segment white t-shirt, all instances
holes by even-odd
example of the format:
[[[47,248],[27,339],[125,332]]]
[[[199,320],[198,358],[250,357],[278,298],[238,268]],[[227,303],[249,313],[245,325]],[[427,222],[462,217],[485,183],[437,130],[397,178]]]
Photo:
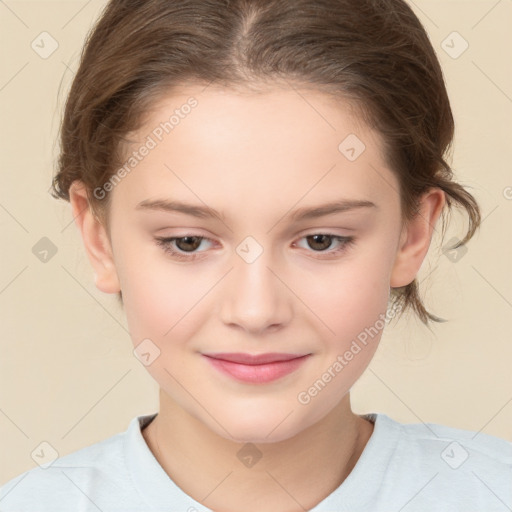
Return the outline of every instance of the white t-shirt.
[[[512,510],[512,442],[485,434],[434,424],[402,424],[381,413],[371,413],[362,416],[375,423],[375,428],[357,463],[344,482],[309,512],[504,512]],[[126,431],[57,459],[45,468],[38,466],[12,479],[0,488],[0,512],[211,512],[211,510],[184,493],[168,476],[150,451],[140,430],[155,417],[157,413],[133,418]]]

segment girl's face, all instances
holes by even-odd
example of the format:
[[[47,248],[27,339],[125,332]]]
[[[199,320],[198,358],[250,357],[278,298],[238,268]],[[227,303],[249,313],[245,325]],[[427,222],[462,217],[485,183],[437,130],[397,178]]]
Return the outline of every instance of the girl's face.
[[[278,89],[260,95],[199,86],[171,94],[151,111],[127,157],[134,156],[111,193],[110,232],[116,286],[97,285],[111,294],[121,289],[131,336],[137,352],[166,397],[219,435],[242,442],[270,442],[288,439],[323,418],[337,405],[367,367],[377,347],[385,321],[390,287],[407,284],[396,267],[402,239],[398,181],[383,160],[379,138],[349,113],[348,106],[312,90]],[[303,357],[298,365],[273,364],[266,368],[228,365],[237,376],[221,370],[206,353],[285,353]],[[163,242],[158,240],[174,237],[179,240]]]

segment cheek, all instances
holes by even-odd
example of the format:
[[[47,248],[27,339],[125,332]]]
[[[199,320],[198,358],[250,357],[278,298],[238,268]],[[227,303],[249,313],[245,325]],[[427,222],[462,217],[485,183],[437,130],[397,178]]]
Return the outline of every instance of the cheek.
[[[156,342],[165,344],[167,340],[173,340],[173,345],[184,336],[183,330],[189,323],[189,319],[193,317],[199,301],[206,290],[202,290],[200,286],[191,281],[189,273],[184,272],[180,273],[170,267],[160,269],[155,264],[143,271],[128,277],[123,284],[123,298],[126,292],[125,310],[132,335],[154,338]]]
[[[321,274],[311,275],[303,285],[303,289],[298,293],[323,322],[326,327],[327,339],[348,340],[355,336],[366,327],[373,325],[381,313],[385,312],[388,303],[389,291],[390,258],[383,253],[373,249],[372,253],[358,253],[339,264],[324,270]]]
[[[125,243],[120,238],[117,252],[116,267],[123,295],[123,305],[134,346],[147,337],[163,349],[168,340],[173,340],[173,347],[184,336],[183,329],[190,328],[189,318],[193,317],[202,297],[211,286],[197,281],[197,274],[192,274],[188,267],[174,264],[159,253],[160,249],[152,247],[147,241],[136,243]]]
[[[222,284],[215,286],[222,272],[204,267],[200,274],[194,269],[194,265],[180,265],[162,256],[160,250],[140,241],[137,243],[126,243],[116,251],[120,256],[116,261],[127,319],[134,345],[146,338],[154,339],[157,344],[169,349],[169,340],[173,340],[172,347],[180,345],[180,340],[194,339],[193,333],[209,320],[202,317],[215,311],[212,303],[222,299]],[[317,333],[324,331],[326,340],[345,343],[373,324],[381,313],[386,309],[389,292],[389,279],[392,256],[388,239],[382,235],[365,241],[364,245],[338,262],[323,263],[312,261],[305,264],[300,270],[289,267],[281,272],[284,281],[288,283],[300,300],[295,299],[291,292],[285,292],[281,300],[294,302],[295,314],[299,322],[307,318]]]

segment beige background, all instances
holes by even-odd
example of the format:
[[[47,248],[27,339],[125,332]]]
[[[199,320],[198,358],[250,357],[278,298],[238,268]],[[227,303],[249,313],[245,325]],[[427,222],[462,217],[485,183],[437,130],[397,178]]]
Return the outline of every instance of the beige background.
[[[0,2],[0,42],[2,65],[0,69],[1,141],[2,146],[0,204],[1,254],[0,277],[0,484],[37,464],[30,456],[44,440],[51,444],[61,456],[125,430],[132,417],[157,411],[157,385],[134,356],[123,313],[114,296],[98,292],[67,202],[53,200],[48,191],[58,151],[56,137],[62,107],[85,36],[105,1],[23,1],[7,0]],[[509,332],[512,315],[512,275],[510,267],[512,242],[512,143],[511,0],[438,1],[416,0],[411,4],[424,24],[439,55],[445,73],[457,126],[453,164],[459,180],[470,188],[480,202],[485,220],[480,233],[468,244],[467,251],[455,263],[442,253],[439,237],[435,239],[420,275],[425,302],[434,312],[451,320],[430,330],[413,318],[405,318],[388,326],[373,362],[351,392],[355,412],[383,412],[403,423],[432,422],[495,435],[512,441],[512,339]],[[60,45],[53,54],[44,60],[30,46],[46,30]],[[458,58],[451,58],[440,45],[455,30],[470,44]],[[58,250],[45,264],[31,250],[42,237],[48,237]],[[464,225],[452,225],[444,240],[461,235]],[[452,36],[446,40],[454,52],[462,49],[463,41]]]

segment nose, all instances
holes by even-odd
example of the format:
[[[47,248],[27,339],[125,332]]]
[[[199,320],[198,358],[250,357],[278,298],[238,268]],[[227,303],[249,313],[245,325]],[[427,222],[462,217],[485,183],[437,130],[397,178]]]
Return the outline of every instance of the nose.
[[[261,334],[268,330],[278,330],[289,323],[293,313],[293,294],[286,285],[286,277],[281,275],[277,267],[271,258],[270,251],[264,251],[253,261],[242,258],[237,253],[233,254],[233,263],[234,267],[227,277],[222,293],[220,313],[221,319],[226,325],[240,329],[252,334]]]

